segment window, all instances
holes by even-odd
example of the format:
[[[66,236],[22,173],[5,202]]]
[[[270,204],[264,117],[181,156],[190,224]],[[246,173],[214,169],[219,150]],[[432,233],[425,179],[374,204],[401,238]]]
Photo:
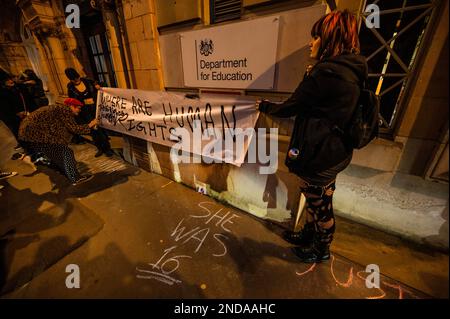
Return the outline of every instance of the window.
[[[111,87],[115,87],[117,82],[115,77],[115,73],[111,62],[112,60],[111,54],[107,37],[103,34],[96,34],[88,38],[91,56],[93,60],[94,64],[94,72],[97,79],[104,85]]]

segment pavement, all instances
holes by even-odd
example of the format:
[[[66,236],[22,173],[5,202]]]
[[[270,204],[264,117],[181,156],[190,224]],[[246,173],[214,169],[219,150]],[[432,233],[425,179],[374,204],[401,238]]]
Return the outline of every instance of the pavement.
[[[330,260],[319,264],[304,264],[298,261],[291,248],[281,237],[284,226],[259,219],[238,209],[214,200],[168,178],[142,170],[123,161],[120,156],[120,139],[113,138],[116,155],[110,158],[103,156],[94,159],[95,148],[91,144],[72,145],[81,171],[93,173],[95,178],[75,188],[60,174],[44,166],[34,167],[25,160],[6,160],[1,168],[20,172],[17,176],[0,182],[4,187],[0,192],[0,290],[2,298],[280,298],[286,299],[319,298],[397,299],[402,298],[448,298],[448,254],[425,246],[421,246],[392,235],[337,216],[337,230]],[[79,271],[80,287],[69,289],[66,284],[74,264]],[[365,271],[368,266],[380,271],[379,287],[368,288],[374,273]]]

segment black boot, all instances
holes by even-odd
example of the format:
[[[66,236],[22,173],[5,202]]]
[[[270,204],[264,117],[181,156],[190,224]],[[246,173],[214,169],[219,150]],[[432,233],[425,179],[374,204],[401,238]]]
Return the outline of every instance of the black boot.
[[[292,247],[292,249],[295,255],[300,258],[301,261],[305,263],[317,263],[328,260],[330,257],[329,243],[322,243],[315,241],[311,245],[307,246]]]
[[[314,234],[312,243],[309,245],[304,245],[297,247],[292,248],[293,252],[300,258],[302,262],[309,263],[318,263],[330,259],[330,252],[329,248],[333,239],[333,235],[335,231],[335,224],[331,228],[327,229],[320,229]]]
[[[99,157],[104,154],[103,150],[99,149],[98,149],[95,155],[93,156],[97,158],[98,157]]]
[[[306,223],[303,228],[303,229],[298,232],[291,231],[287,231],[283,232],[282,237],[288,242],[295,245],[309,245],[312,243],[315,232],[315,227],[313,222],[309,222],[311,223]]]
[[[114,153],[111,149],[107,149],[104,153],[107,157],[110,157],[114,155]]]

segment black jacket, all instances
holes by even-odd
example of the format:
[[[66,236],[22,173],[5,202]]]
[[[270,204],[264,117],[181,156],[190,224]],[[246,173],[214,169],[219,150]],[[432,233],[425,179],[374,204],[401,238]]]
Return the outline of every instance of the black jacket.
[[[316,138],[316,142],[322,138],[314,133],[324,126],[323,122],[327,122],[332,126],[336,125],[340,129],[344,130],[349,123],[354,111],[360,92],[360,86],[367,78],[368,69],[365,57],[353,54],[346,54],[322,60],[315,65],[309,74],[305,74],[304,78],[290,98],[281,104],[264,101],[260,103],[259,110],[270,115],[283,118],[296,116],[290,148],[296,139],[303,138],[304,132],[301,127],[305,123],[304,119],[321,119],[321,123],[317,122],[309,125],[315,126],[307,132],[310,139]],[[329,149],[329,156],[330,160],[314,168],[318,171],[329,168],[345,160],[352,155],[352,149],[345,146],[345,142],[336,139],[327,144],[333,145]]]
[[[16,115],[21,112],[31,112],[37,109],[37,107],[34,101],[24,86],[16,83],[13,87],[9,87],[3,86],[0,87],[0,119],[12,130],[15,135],[17,135],[18,127],[20,122],[20,118]]]
[[[83,92],[79,91],[77,87],[71,81],[67,85],[68,91],[68,95],[70,98],[74,98],[78,100],[84,104],[78,117],[77,118],[77,122],[80,124],[86,124],[95,118],[96,112],[97,89],[95,87],[96,82],[90,79],[86,78],[80,78],[86,88]]]
[[[38,78],[34,78],[30,80],[36,81],[35,82],[35,84],[26,83],[26,81],[25,80],[23,84],[27,89],[29,94],[32,98],[37,108],[48,105],[49,101],[45,94],[45,90],[44,89],[42,80]]]
[[[86,78],[81,78],[80,80],[85,84],[86,90],[82,92],[79,91],[75,85],[71,82],[67,83],[68,95],[70,98],[74,98],[86,104],[85,100],[89,99],[93,99],[94,104],[96,104],[97,95],[97,91],[95,87],[96,82],[90,79]]]

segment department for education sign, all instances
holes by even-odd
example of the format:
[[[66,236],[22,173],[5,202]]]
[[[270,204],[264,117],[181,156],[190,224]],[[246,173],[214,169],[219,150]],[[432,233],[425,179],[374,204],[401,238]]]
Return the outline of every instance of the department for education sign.
[[[183,64],[184,82],[186,86],[193,87],[222,88],[251,89],[272,89],[274,84],[274,78],[276,59],[279,24],[279,17],[270,17],[258,19],[195,31],[188,32],[180,34]]]

